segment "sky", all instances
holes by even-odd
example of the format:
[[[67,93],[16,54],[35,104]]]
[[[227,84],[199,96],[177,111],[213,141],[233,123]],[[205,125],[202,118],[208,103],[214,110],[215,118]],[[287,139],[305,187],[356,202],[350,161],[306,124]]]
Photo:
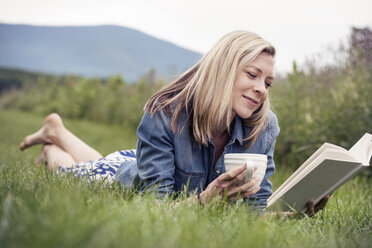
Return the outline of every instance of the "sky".
[[[347,40],[352,26],[359,27],[372,27],[372,0],[272,0],[177,0],[32,0],[0,0],[0,23],[57,26],[97,25],[110,24],[133,28],[162,39],[201,53],[207,52],[220,37],[229,32],[242,29],[257,33],[265,39],[271,42],[277,49],[276,64],[276,72],[290,72],[294,60],[301,66],[306,59],[316,59],[318,64],[332,62],[332,51],[336,50],[341,44],[348,45]]]

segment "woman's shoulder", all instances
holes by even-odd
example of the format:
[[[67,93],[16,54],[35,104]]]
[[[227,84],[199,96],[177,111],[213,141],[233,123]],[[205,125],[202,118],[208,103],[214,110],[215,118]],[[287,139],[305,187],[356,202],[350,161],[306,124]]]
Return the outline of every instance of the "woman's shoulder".
[[[155,117],[159,117],[165,121],[165,122],[170,123],[172,118],[176,113],[176,107],[174,103],[171,104],[171,105],[164,107],[157,108],[157,109],[153,111],[149,111],[149,109],[145,109],[144,113],[144,117],[151,118]],[[178,122],[182,123],[188,120],[188,115],[185,109],[181,109],[179,112],[179,114],[177,116],[177,124]]]
[[[147,127],[145,128],[151,127],[151,129],[155,128],[159,128],[160,126],[169,133],[169,135],[173,136],[176,132],[174,131],[178,130],[178,127],[183,127],[188,124],[188,115],[184,112],[186,111],[181,111],[177,117],[175,124],[175,129],[171,128],[173,127],[172,119],[174,114],[174,109],[170,108],[159,108],[152,112],[151,112],[147,109],[145,109],[145,111],[141,121],[138,129],[145,127]]]

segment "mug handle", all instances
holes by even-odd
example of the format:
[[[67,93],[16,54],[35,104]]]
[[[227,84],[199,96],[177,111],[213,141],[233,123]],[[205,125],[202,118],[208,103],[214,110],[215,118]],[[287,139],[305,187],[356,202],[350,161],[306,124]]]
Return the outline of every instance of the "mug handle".
[[[247,170],[246,171],[245,182],[246,182],[252,179],[253,174],[254,170],[254,161],[250,160],[247,160],[246,163]]]

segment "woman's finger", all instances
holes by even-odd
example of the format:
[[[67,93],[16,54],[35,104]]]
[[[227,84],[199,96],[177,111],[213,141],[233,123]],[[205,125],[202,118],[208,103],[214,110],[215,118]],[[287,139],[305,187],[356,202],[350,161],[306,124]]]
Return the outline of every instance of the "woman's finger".
[[[314,206],[314,202],[313,200],[309,200],[307,204],[308,208],[307,210],[307,214],[311,217],[315,214]]]
[[[236,187],[236,184],[244,180],[246,171],[245,166],[242,166],[242,168],[238,168],[233,170],[231,174],[225,173],[221,175],[213,182],[208,187],[209,191],[211,191],[213,195],[218,194],[223,194],[229,190],[231,188]]]
[[[244,170],[239,174],[232,179],[228,181],[225,181],[225,187],[230,188],[235,187],[240,184],[244,182],[246,175],[246,169]]]
[[[245,184],[242,185],[243,192],[245,192],[251,188],[255,185],[257,184],[258,180],[258,179],[259,178],[255,177],[253,178],[245,183]]]
[[[228,197],[229,201],[235,201],[243,198],[247,198],[252,195],[256,193],[260,190],[260,189],[259,185],[258,187],[254,187],[254,188],[249,190],[249,191],[242,192],[241,190],[234,194],[232,194],[229,196]]]
[[[229,181],[234,178],[241,173],[246,170],[246,166],[245,164],[237,168],[222,174],[222,175],[219,176],[219,179],[223,181]]]
[[[257,183],[258,179],[258,178],[255,177],[250,180],[246,182],[242,185],[237,187],[234,187],[229,191],[230,195],[236,194],[240,191],[242,194],[246,192],[250,189]]]
[[[247,191],[244,193],[242,195],[243,198],[246,198],[257,193],[261,188],[258,186],[256,187],[251,190]]]
[[[232,192],[235,193],[238,191],[239,191],[239,187],[244,184],[244,182],[246,175],[246,169],[234,178],[230,180],[222,181],[224,182],[220,183],[220,188],[221,186],[222,190],[220,193],[222,194],[226,193],[229,194],[234,190],[236,190]]]
[[[329,199],[330,195],[329,194],[324,197],[322,199],[315,207],[315,209],[314,207],[315,212],[319,212],[318,211],[323,209],[327,203]]]
[[[228,196],[233,196],[239,194],[245,194],[248,190],[250,191],[254,189],[250,189],[257,183],[258,179],[256,177],[248,181],[244,184],[240,186],[237,186],[229,188],[227,192]]]

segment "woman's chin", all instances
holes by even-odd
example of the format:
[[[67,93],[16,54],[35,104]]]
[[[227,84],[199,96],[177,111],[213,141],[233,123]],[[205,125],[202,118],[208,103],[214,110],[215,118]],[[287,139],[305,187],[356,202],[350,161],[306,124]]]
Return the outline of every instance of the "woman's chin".
[[[250,112],[246,111],[248,112],[238,113],[238,116],[242,119],[246,119],[250,117],[251,117],[251,116],[253,112],[254,111],[248,111]]]

